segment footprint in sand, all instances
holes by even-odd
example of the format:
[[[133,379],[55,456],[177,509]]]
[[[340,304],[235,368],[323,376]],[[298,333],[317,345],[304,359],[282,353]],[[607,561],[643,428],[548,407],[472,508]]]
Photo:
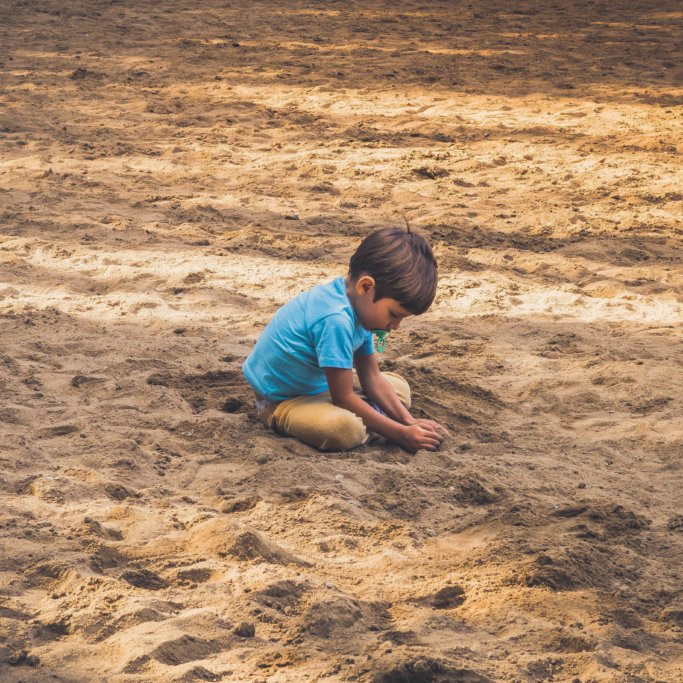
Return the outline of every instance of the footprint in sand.
[[[168,587],[168,582],[155,573],[145,569],[131,570],[125,572],[121,575],[121,579],[127,583],[137,588],[143,588],[149,590],[159,590]]]
[[[41,438],[51,438],[68,435],[79,431],[79,427],[72,424],[67,424],[41,429],[38,433]]]
[[[202,660],[213,654],[220,652],[227,646],[227,642],[218,640],[206,640],[190,635],[186,634],[176,639],[165,642],[160,645],[151,652],[151,657],[160,662],[167,665],[176,666],[193,661]]]

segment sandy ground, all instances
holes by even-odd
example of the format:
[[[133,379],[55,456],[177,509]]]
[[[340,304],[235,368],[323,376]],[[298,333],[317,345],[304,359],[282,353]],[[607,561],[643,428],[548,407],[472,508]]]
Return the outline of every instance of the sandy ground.
[[[0,676],[1,682],[350,681],[388,683],[516,681],[683,682],[683,266],[683,10],[675,0],[594,2],[410,1],[111,1],[7,0],[0,5]],[[359,239],[374,227],[404,224],[404,216],[434,242],[442,278],[433,310],[392,334],[383,364],[411,380],[417,412],[446,422],[454,435],[441,451],[410,456],[393,445],[327,455],[265,431],[256,421],[239,365],[276,307],[304,289],[341,274]]]

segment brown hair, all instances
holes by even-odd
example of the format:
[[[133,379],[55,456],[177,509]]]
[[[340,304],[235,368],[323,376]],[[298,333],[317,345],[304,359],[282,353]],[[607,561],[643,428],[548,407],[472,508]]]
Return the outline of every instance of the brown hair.
[[[423,314],[430,306],[436,294],[437,274],[437,265],[431,247],[425,238],[418,234],[396,228],[384,228],[371,233],[361,243],[350,260],[349,275],[352,281],[356,281],[364,273],[375,279],[375,301],[384,298],[394,298],[403,307],[415,315]]]

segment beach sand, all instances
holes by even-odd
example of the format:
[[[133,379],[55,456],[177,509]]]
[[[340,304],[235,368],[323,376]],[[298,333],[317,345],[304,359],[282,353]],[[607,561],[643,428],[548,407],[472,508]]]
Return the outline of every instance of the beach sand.
[[[0,675],[1,682],[354,681],[373,683],[535,681],[659,683],[683,681],[683,228],[683,11],[675,0],[547,3],[293,0],[169,2],[8,0],[0,6]],[[359,240],[373,228],[406,224],[430,238],[440,265],[440,288],[433,309],[392,333],[381,364],[411,381],[416,414],[441,420],[453,434],[439,452],[410,455],[395,446],[367,446],[348,453],[321,454],[301,443],[269,433],[258,422],[239,366],[274,311],[298,292],[342,274]]]

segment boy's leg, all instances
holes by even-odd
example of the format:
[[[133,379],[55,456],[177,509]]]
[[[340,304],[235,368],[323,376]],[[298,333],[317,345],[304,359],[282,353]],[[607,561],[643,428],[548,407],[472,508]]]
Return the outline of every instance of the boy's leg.
[[[301,396],[278,403],[269,415],[264,416],[266,425],[278,432],[292,436],[320,450],[335,451],[346,451],[365,443],[368,438],[368,433],[361,419],[353,413],[334,405],[328,392],[312,396]]]
[[[266,426],[280,433],[292,436],[320,450],[337,451],[349,450],[367,442],[371,437],[361,419],[353,413],[333,405],[329,392],[311,396],[302,396],[271,404],[258,415]],[[410,386],[399,374],[388,372],[383,374],[392,385],[402,403],[409,409],[411,402]],[[354,391],[366,399],[354,375]]]

